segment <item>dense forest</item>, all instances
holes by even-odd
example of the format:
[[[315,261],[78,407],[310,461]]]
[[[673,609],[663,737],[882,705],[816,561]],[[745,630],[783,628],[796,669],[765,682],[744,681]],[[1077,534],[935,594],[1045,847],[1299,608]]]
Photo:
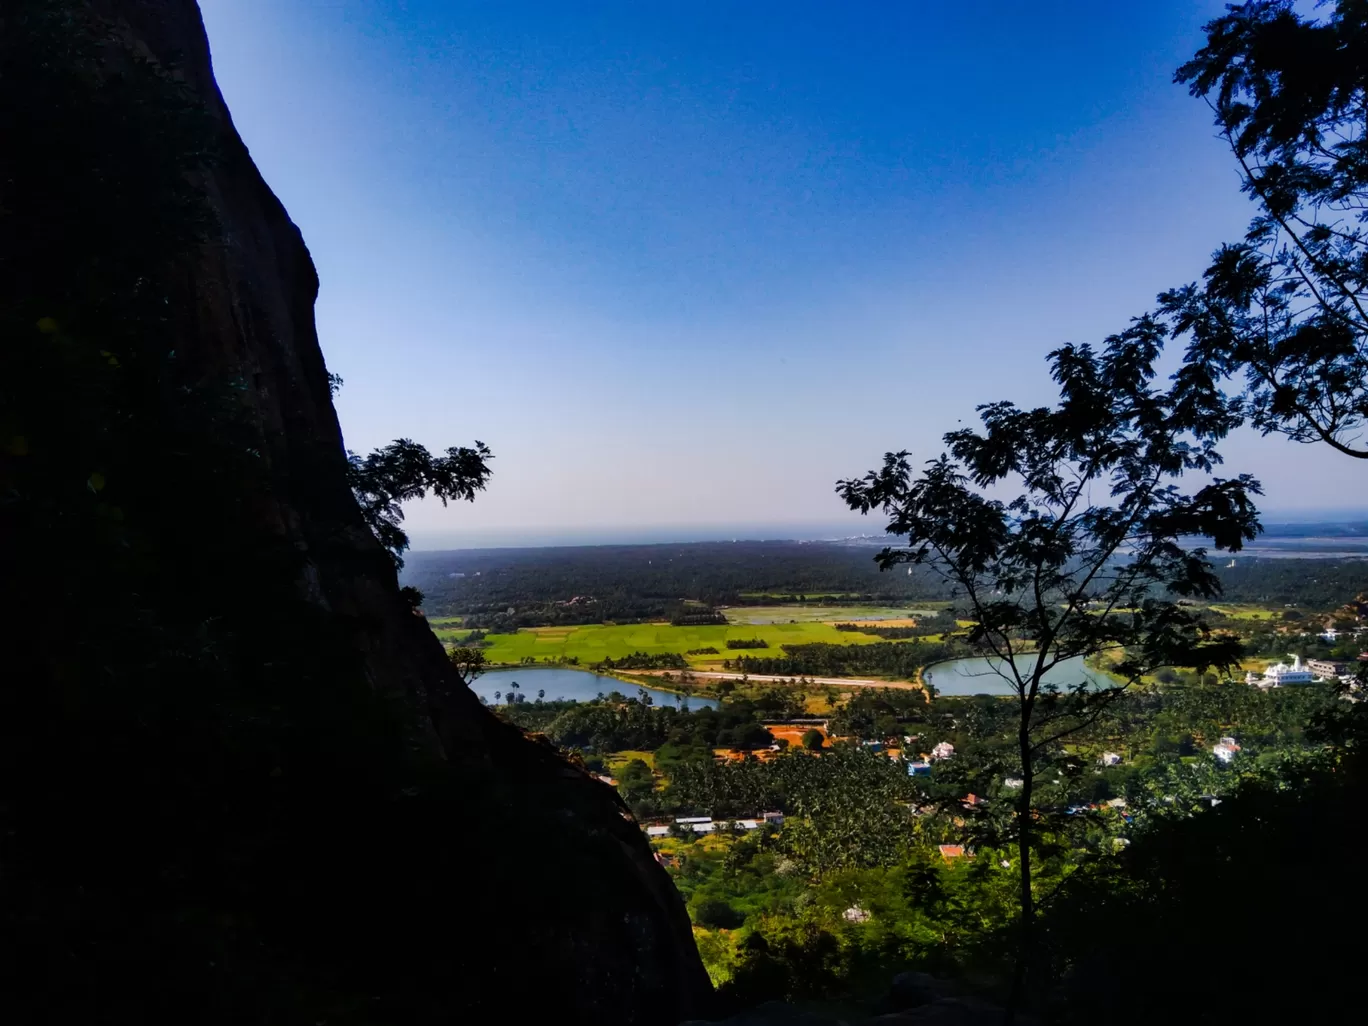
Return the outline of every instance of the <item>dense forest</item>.
[[[768,604],[780,597],[815,603],[911,602],[949,599],[951,591],[928,573],[881,574],[873,561],[874,548],[817,543],[740,541],[653,545],[417,552],[408,555],[402,581],[424,593],[423,610],[430,616],[463,615],[471,625],[497,628],[683,618],[708,615],[709,608],[721,605]]]
[[[469,626],[506,631],[522,627],[662,620],[680,624],[717,623],[716,606],[770,605],[780,598],[810,605],[941,602],[955,598],[953,589],[924,568],[882,574],[875,561],[876,547],[822,543],[742,542],[408,553],[401,581],[423,593],[423,610],[430,616],[460,615]],[[1368,559],[1238,558],[1233,566],[1216,566],[1226,601],[1284,604],[1319,608],[1368,588]]]
[[[915,638],[907,642],[880,642],[872,644],[839,645],[812,643],[785,646],[781,656],[743,656],[723,662],[725,667],[739,672],[790,677],[799,676],[854,676],[869,674],[910,679],[923,667],[929,664],[973,653],[968,647],[955,641],[926,641]]]

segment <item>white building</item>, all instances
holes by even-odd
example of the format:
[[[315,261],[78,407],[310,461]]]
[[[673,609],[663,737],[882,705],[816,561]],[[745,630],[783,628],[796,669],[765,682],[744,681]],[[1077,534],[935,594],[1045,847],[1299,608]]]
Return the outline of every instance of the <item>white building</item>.
[[[1104,752],[1100,759],[1101,764],[1106,767],[1118,766],[1121,762],[1122,758],[1120,754],[1113,752]]]
[[[929,756],[930,760],[942,760],[952,758],[954,754],[954,749],[953,745],[947,742],[941,742],[934,746]]]
[[[1269,665],[1262,676],[1251,672],[1246,675],[1246,683],[1263,688],[1312,683],[1315,678],[1313,672],[1302,664],[1299,656],[1294,655],[1292,665],[1281,662]]]
[[[1233,737],[1222,737],[1219,743],[1214,746],[1212,750],[1215,758],[1224,764],[1228,764],[1233,758],[1236,753],[1240,751],[1240,747]]]

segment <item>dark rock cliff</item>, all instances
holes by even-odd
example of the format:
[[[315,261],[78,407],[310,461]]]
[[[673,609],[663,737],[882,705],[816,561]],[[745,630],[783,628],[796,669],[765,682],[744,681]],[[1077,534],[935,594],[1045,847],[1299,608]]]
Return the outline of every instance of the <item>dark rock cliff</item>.
[[[664,1023],[699,1014],[710,991],[681,901],[616,794],[492,716],[454,676],[435,637],[401,600],[390,560],[366,529],[346,484],[343,446],[312,314],[319,281],[300,233],[256,169],[217,90],[195,0],[16,0],[0,9],[0,191],[4,409],[0,411],[0,557],[12,660],[4,686],[0,869],[7,966],[20,972],[4,997],[31,1021],[176,1016],[183,1021],[442,1022],[554,1016],[564,1022]]]

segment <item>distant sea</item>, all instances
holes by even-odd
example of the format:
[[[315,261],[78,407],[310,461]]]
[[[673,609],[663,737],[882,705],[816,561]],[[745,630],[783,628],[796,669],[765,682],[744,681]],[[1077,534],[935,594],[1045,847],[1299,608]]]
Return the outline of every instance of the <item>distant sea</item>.
[[[861,518],[854,521],[776,524],[611,526],[567,529],[500,529],[442,532],[427,531],[416,528],[409,532],[413,551],[436,551],[487,548],[534,548],[602,545],[671,544],[718,541],[841,541],[863,536],[866,544],[881,545],[888,543],[881,531],[883,520]]]
[[[869,547],[898,544],[898,539],[881,532],[882,519],[871,517],[844,521],[777,524],[614,526],[567,529],[501,529],[443,532],[412,530],[411,537],[413,551],[501,548],[536,548],[605,545],[663,544],[720,541],[781,541],[818,542]],[[1368,510],[1338,512],[1265,514],[1264,533],[1242,552],[1245,557],[1306,558],[1368,557]]]

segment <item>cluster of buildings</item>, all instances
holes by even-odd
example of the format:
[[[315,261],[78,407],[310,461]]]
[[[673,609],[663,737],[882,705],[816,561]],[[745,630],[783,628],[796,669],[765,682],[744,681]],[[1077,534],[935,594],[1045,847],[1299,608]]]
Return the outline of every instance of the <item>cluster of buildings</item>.
[[[1355,670],[1349,663],[1325,659],[1308,659],[1304,664],[1299,656],[1293,655],[1291,664],[1280,662],[1268,665],[1262,675],[1252,671],[1246,674],[1246,683],[1257,687],[1266,688],[1305,684],[1354,675]]]
[[[758,829],[768,824],[780,826],[784,823],[784,813],[776,812],[763,812],[758,818],[727,819],[714,821],[713,816],[674,817],[673,824],[653,824],[646,827],[647,836],[654,839],[668,836],[675,827],[687,829],[696,834],[708,834],[718,830],[734,826],[748,831]]]
[[[946,760],[954,757],[954,746],[948,742],[940,742],[932,748],[930,753],[917,760],[908,760],[908,774],[912,776],[920,776],[929,775],[931,771],[931,762]],[[915,739],[910,737],[904,740],[909,744]]]

